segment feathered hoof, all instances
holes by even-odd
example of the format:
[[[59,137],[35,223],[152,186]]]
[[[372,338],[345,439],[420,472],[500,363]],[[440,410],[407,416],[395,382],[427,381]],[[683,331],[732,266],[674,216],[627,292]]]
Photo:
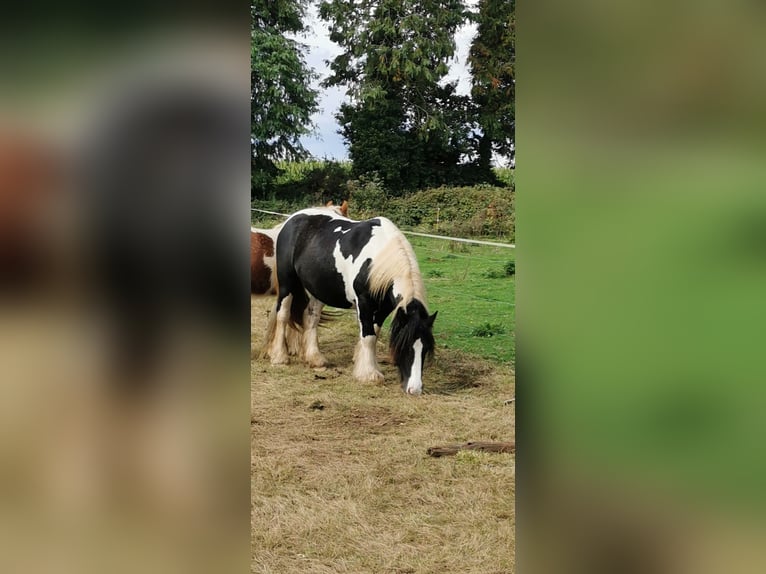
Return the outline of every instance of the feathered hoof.
[[[284,353],[272,354],[271,353],[270,362],[273,365],[287,365],[289,362],[289,358],[287,354],[283,352]]]
[[[324,367],[327,363],[326,358],[320,354],[319,354],[308,357],[305,358],[305,361],[309,367],[313,368],[317,368]]]
[[[384,376],[381,372],[376,370],[376,371],[367,372],[361,373],[354,373],[354,377],[358,382],[367,383],[382,383],[384,380]]]

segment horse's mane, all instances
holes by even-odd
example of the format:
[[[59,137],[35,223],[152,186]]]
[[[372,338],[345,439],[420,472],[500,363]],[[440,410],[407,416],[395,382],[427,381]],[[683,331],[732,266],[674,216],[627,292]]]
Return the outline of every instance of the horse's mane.
[[[415,254],[411,246],[400,230],[391,223],[390,231],[394,234],[382,250],[372,259],[369,277],[369,289],[373,297],[382,297],[395,280],[401,291],[401,299],[397,306],[404,307],[413,299],[417,299],[426,305],[425,291],[421,275]]]

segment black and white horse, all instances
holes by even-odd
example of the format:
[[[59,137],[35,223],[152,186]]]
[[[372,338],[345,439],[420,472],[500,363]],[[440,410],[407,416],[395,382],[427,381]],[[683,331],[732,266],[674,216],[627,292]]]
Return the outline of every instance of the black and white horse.
[[[426,306],[425,293],[417,261],[411,246],[399,229],[388,219],[379,217],[363,221],[354,221],[329,210],[312,208],[292,214],[280,230],[277,243],[278,298],[270,318],[265,350],[274,365],[288,363],[288,357],[285,335],[288,324],[297,325],[302,331],[302,357],[310,367],[321,367],[326,363],[318,348],[317,329],[323,305],[341,308],[356,307],[361,335],[354,354],[354,378],[360,381],[377,382],[384,380],[376,359],[376,342],[383,322],[393,312],[390,341],[391,356],[398,368],[402,385],[408,394],[421,394],[423,368],[426,357],[433,354],[434,340],[432,327],[437,314],[429,315]]]

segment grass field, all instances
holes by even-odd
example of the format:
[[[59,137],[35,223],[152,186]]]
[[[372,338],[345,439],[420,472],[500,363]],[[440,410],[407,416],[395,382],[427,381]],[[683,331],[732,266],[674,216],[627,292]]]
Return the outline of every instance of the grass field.
[[[506,363],[513,364],[515,359],[515,275],[507,275],[506,270],[509,261],[515,263],[515,249],[461,243],[414,236],[407,236],[416,252],[426,288],[430,310],[440,312],[434,327],[435,338],[440,349],[460,349],[480,357]]]
[[[297,361],[275,368],[255,354],[251,367],[251,499],[252,572],[265,573],[458,573],[497,574],[515,571],[515,468],[513,455],[471,452],[435,459],[426,455],[427,447],[471,440],[514,440],[515,407],[505,402],[514,396],[514,372],[509,365],[483,359],[452,348],[440,348],[424,375],[424,395],[410,398],[401,391],[395,366],[386,362],[385,342],[379,343],[378,356],[386,381],[380,385],[355,383],[351,378],[353,346],[358,335],[354,311],[345,311],[320,331],[320,347],[330,363],[326,368],[312,371]],[[259,350],[272,298],[252,298],[252,349]]]

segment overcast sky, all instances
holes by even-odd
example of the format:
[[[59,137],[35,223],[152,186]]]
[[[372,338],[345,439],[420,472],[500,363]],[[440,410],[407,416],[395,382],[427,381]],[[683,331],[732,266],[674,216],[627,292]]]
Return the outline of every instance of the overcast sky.
[[[310,31],[308,35],[297,39],[307,46],[306,61],[321,77],[312,85],[320,91],[319,110],[312,118],[316,128],[316,135],[303,137],[301,140],[308,151],[316,157],[341,160],[348,158],[348,152],[342,138],[337,132],[339,128],[334,116],[344,98],[345,87],[319,88],[319,82],[329,76],[330,71],[325,61],[333,59],[342,50],[328,38],[327,24],[318,18],[316,4],[312,3],[307,14],[307,20]],[[460,28],[456,35],[456,60],[450,63],[450,72],[447,77],[447,81],[458,80],[457,93],[466,94],[470,91],[470,78],[466,63],[469,47],[476,30],[475,23]],[[471,6],[476,5],[476,0],[467,0],[466,5]]]

